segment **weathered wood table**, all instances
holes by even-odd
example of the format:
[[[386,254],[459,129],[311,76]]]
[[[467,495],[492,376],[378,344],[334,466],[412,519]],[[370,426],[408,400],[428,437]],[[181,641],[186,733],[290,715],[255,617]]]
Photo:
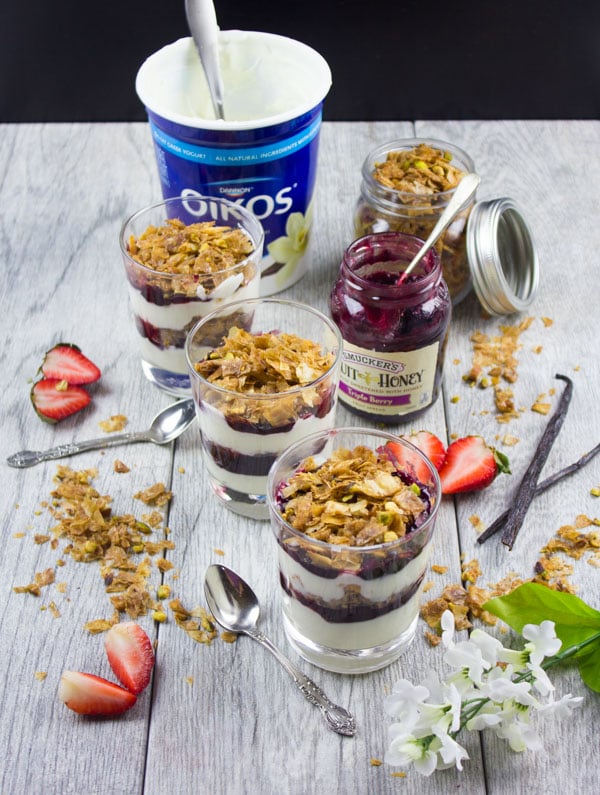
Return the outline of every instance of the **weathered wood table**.
[[[2,544],[0,590],[0,792],[4,795],[87,793],[273,793],[441,793],[591,793],[598,789],[600,702],[569,665],[551,673],[558,696],[570,692],[586,699],[569,721],[546,722],[540,727],[546,750],[516,754],[493,736],[470,734],[464,771],[448,770],[424,779],[411,769],[403,779],[391,767],[370,764],[384,755],[388,721],[382,711],[383,696],[400,676],[419,682],[430,668],[443,672],[442,649],[429,646],[422,621],[413,645],[401,660],[381,672],[355,677],[327,673],[297,660],[331,697],[353,710],[359,727],[355,739],[342,738],[327,730],[317,711],[305,702],[272,657],[249,639],[198,645],[176,624],[169,609],[167,623],[139,620],[157,642],[157,662],[152,684],[131,711],[115,719],[84,719],[67,710],[56,698],[63,669],[82,670],[113,678],[103,651],[103,637],[83,630],[86,621],[110,617],[112,610],[97,564],[78,564],[49,543],[36,544],[33,536],[49,534],[54,522],[42,503],[50,498],[57,461],[18,471],[3,463],[8,453],[101,435],[98,423],[119,412],[129,417],[128,429],[142,429],[170,399],[145,382],[139,364],[117,238],[124,217],[160,197],[149,131],[144,124],[7,125],[0,128],[2,295]],[[600,123],[560,122],[327,123],[322,132],[312,271],[286,294],[327,311],[326,299],[344,249],[351,239],[351,220],[364,156],[376,145],[411,135],[431,136],[456,143],[472,155],[482,179],[478,198],[509,196],[521,203],[539,247],[542,286],[527,315],[486,320],[472,294],[454,312],[445,366],[443,396],[419,424],[444,438],[479,433],[510,456],[513,475],[500,477],[484,493],[443,500],[431,562],[448,568],[444,574],[430,572],[430,599],[461,577],[461,560],[478,559],[483,573],[477,584],[495,583],[510,572],[529,579],[543,544],[580,514],[597,517],[599,503],[589,492],[600,484],[600,459],[533,502],[512,553],[495,539],[478,546],[474,515],[485,525],[509,505],[549,418],[530,410],[541,393],[555,410],[563,385],[553,379],[556,372],[571,376],[575,385],[570,411],[548,459],[543,477],[572,462],[600,441],[599,297]],[[132,495],[161,480],[174,493],[165,520],[175,547],[165,553],[173,566],[163,577],[186,608],[203,604],[203,575],[208,564],[220,561],[240,572],[253,586],[263,605],[262,629],[284,648],[274,542],[268,524],[242,519],[221,508],[210,493],[200,459],[198,432],[195,426],[167,449],[145,444],[89,453],[59,462],[76,469],[97,468],[96,489],[112,498],[114,512],[140,515],[148,509]],[[30,384],[46,350],[59,340],[76,343],[104,370],[89,409],[53,428],[37,420],[29,401]],[[501,323],[514,325],[530,315],[535,320],[521,335],[515,400],[525,410],[507,426],[496,422],[491,390],[469,388],[461,377],[471,368],[473,331],[496,335]],[[571,579],[586,602],[600,608],[599,571],[584,558],[573,563]],[[37,596],[13,591],[50,567],[56,580]],[[337,424],[355,424],[355,419],[340,407]],[[112,470],[117,457],[131,469],[123,475]],[[152,580],[158,586],[162,575],[154,565]],[[518,437],[517,445],[506,447],[506,436]]]

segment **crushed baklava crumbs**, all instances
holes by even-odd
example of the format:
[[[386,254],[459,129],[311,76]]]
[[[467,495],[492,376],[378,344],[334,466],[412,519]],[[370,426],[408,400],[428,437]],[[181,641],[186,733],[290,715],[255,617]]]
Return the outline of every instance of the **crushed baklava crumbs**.
[[[452,157],[450,153],[422,143],[410,150],[398,150],[388,152],[385,161],[375,164],[372,177],[387,188],[414,195],[414,200],[406,198],[403,203],[421,203],[424,197],[455,189],[465,173],[451,164]]]
[[[100,494],[91,484],[98,473],[95,468],[77,471],[58,465],[49,501],[44,501],[41,506],[49,511],[55,523],[49,534],[34,534],[35,544],[49,543],[55,550],[61,540],[67,542],[60,553],[82,563],[98,563],[105,588],[113,608],[112,616],[88,621],[83,627],[91,634],[105,632],[120,620],[123,613],[133,619],[150,613],[158,623],[167,619],[162,602],[171,596],[171,586],[165,583],[154,587],[150,582],[153,567],[163,574],[173,568],[173,564],[164,557],[164,553],[175,548],[174,543],[166,538],[155,540],[148,537],[162,524],[163,516],[157,509],[143,516],[145,521],[140,521],[130,514],[118,515],[112,513],[110,496]],[[178,600],[171,600],[170,605],[178,625],[183,627],[192,638],[207,643],[218,635],[211,617],[203,607],[186,611]],[[55,568],[49,567],[34,574],[34,580],[26,585],[13,587],[15,592],[40,596],[42,589],[54,584],[59,593],[65,594],[67,582],[55,583]],[[146,504],[165,506],[173,496],[161,482],[134,495]],[[48,610],[57,618],[61,613],[52,601],[42,610]],[[56,568],[65,565],[61,556],[56,562]],[[168,527],[162,530],[168,536]]]
[[[441,629],[440,622],[442,614],[448,609],[453,613],[457,630],[471,629],[473,618],[490,625],[496,625],[498,618],[484,610],[482,605],[491,598],[505,595],[525,582],[536,582],[558,591],[575,593],[576,588],[568,579],[573,572],[573,567],[561,554],[577,560],[589,553],[587,562],[594,567],[600,567],[600,529],[583,532],[588,527],[600,528],[600,520],[579,514],[573,524],[561,526],[556,533],[540,550],[541,556],[533,566],[534,576],[525,580],[514,572],[510,572],[498,583],[488,583],[486,588],[476,585],[482,574],[479,562],[475,559],[461,564],[461,584],[448,584],[440,596],[423,604],[420,609],[420,615],[431,629],[424,634],[432,646],[439,645]]]
[[[420,497],[418,487],[408,486],[397,475],[395,466],[386,454],[358,445],[352,450],[341,448],[335,450],[325,462],[319,465],[313,457],[306,458],[281,491],[283,501],[282,514],[285,520],[297,530],[314,539],[332,544],[357,547],[394,541],[404,536],[414,525],[416,520],[427,508],[426,502]]]
[[[101,429],[106,433],[110,433],[123,430],[127,424],[128,420],[127,416],[122,414],[116,414],[118,415],[113,415],[107,420],[101,421],[98,423]]]
[[[506,423],[518,418],[523,410],[515,407],[512,385],[517,381],[518,361],[516,355],[521,346],[520,335],[528,329],[535,319],[529,316],[516,325],[499,325],[500,333],[496,335],[489,335],[479,331],[474,332],[471,337],[473,355],[471,369],[463,375],[463,380],[470,385],[484,389],[492,387],[496,412],[496,420],[500,423]],[[548,414],[552,404],[542,401],[540,396],[532,405],[532,411],[543,414]],[[552,325],[550,318],[541,318],[544,327]],[[537,353],[541,352],[541,345],[533,350]]]

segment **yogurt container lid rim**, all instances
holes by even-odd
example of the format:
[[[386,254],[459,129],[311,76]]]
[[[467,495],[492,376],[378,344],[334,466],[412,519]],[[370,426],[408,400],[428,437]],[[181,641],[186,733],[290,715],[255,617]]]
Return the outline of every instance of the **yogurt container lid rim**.
[[[148,87],[146,83],[146,73],[150,67],[150,63],[171,48],[188,46],[192,40],[191,36],[181,38],[164,46],[147,57],[138,70],[135,82],[136,93],[147,109],[171,122],[200,129],[230,131],[254,129],[273,126],[301,116],[316,108],[322,103],[332,84],[332,77],[330,68],[323,56],[307,44],[279,34],[257,31],[225,30],[218,33],[224,40],[237,38],[247,34],[285,42],[294,49],[303,51],[309,56],[322,74],[322,81],[316,86],[309,99],[302,105],[291,110],[274,115],[256,119],[240,121],[231,121],[190,116],[156,107],[148,99]]]

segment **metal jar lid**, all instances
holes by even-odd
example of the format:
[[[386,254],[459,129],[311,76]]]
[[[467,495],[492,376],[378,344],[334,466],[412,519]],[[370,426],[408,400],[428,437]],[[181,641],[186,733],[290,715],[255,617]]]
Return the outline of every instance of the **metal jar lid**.
[[[517,205],[509,198],[505,197],[476,203],[470,212],[467,229],[467,253],[475,292],[483,308],[492,315],[505,315],[524,310],[534,299],[539,284],[539,265],[537,253],[530,229]]]

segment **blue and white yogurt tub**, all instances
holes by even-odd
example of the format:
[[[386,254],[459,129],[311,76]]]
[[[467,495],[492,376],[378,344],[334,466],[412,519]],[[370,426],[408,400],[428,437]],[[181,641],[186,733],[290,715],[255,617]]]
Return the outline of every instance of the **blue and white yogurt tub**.
[[[266,234],[261,279],[261,295],[268,295],[283,290],[298,281],[308,268],[307,246],[313,214],[312,201],[316,178],[318,145],[323,101],[331,85],[331,70],[322,56],[306,44],[275,34],[232,30],[219,32],[219,54],[224,86],[225,120],[216,119],[201,62],[191,38],[183,38],[157,51],[143,63],[136,77],[136,92],[146,107],[156,155],[163,197],[204,197],[210,206],[210,197],[225,198],[245,206],[260,220]]]

